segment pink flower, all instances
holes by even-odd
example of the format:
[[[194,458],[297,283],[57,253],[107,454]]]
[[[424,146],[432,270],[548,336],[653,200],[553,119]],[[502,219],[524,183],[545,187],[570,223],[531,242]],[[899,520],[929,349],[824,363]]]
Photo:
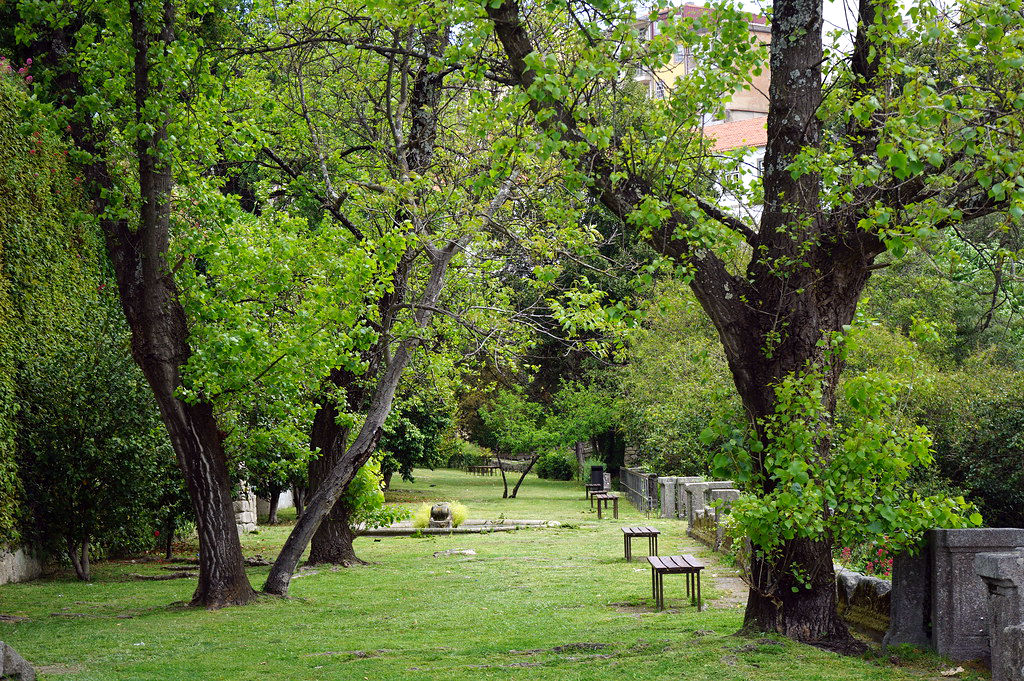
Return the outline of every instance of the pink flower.
[[[877,555],[880,556],[884,555],[885,551],[884,548],[879,548],[877,551]]]
[[[30,66],[33,62],[34,61],[30,58],[28,58],[25,63],[27,65],[25,66]]]
[[[33,81],[33,77],[30,75],[26,77],[26,83],[30,83]]]

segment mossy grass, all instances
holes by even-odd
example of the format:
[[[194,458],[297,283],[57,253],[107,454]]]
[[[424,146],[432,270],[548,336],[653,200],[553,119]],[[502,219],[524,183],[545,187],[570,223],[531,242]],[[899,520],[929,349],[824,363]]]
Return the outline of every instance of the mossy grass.
[[[836,679],[845,681],[936,678],[943,663],[930,654],[847,658],[773,637],[736,637],[742,622],[742,601],[722,578],[728,571],[708,552],[684,536],[684,523],[648,518],[624,502],[618,519],[597,520],[578,483],[540,480],[530,475],[516,500],[501,500],[501,479],[443,470],[416,472],[416,483],[396,483],[389,500],[410,507],[432,500],[461,499],[474,517],[557,520],[563,527],[446,537],[358,539],[355,549],[369,565],[350,568],[319,567],[301,571],[292,584],[291,599],[263,598],[251,606],[209,611],[185,607],[195,580],[135,581],[128,575],[167,573],[162,562],[99,562],[93,583],[80,583],[64,575],[0,588],[0,613],[29,618],[16,623],[0,622],[0,637],[43,670],[43,680],[173,679],[291,681],[330,679],[569,679],[808,680]],[[661,552],[696,553],[709,563],[704,582],[708,608],[700,613],[686,601],[683,579],[666,578],[667,611],[654,611],[646,561],[624,562],[620,526],[644,522],[662,528]],[[288,532],[293,512],[283,511],[284,522],[243,537],[246,553],[272,558]],[[250,578],[257,587],[267,574],[267,567],[250,568]],[[477,555],[433,556],[446,549],[473,549]]]

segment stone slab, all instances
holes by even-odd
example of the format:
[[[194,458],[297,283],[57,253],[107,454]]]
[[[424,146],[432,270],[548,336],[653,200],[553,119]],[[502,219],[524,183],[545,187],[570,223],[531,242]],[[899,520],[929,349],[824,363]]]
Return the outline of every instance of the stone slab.
[[[989,659],[989,615],[987,605],[988,589],[975,570],[974,559],[978,553],[998,553],[1024,546],[1024,528],[976,528],[972,529],[934,529],[927,532],[931,550],[931,604],[932,644],[937,653],[953,660]]]
[[[993,681],[1024,681],[1024,655],[1016,640],[1018,627],[1024,626],[1024,549],[1012,552],[978,554],[974,560],[975,570],[987,587],[988,592],[989,636],[992,676]]]
[[[894,556],[892,575],[892,587],[890,609],[890,626],[883,639],[883,647],[891,645],[906,644],[921,648],[931,647],[930,621],[931,617],[931,578],[929,552],[927,548],[922,548],[917,554],[903,553]]]

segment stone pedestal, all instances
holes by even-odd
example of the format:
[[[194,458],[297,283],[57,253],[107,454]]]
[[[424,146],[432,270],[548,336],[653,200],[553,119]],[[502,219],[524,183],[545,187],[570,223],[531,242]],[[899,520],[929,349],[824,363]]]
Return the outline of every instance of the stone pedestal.
[[[988,628],[991,653],[992,681],[1024,681],[1024,548],[1014,552],[978,554],[974,560],[974,567],[987,589]]]
[[[932,644],[937,653],[954,660],[990,659],[989,640],[990,618],[987,607],[988,589],[975,570],[974,557],[981,553],[1001,552],[1024,545],[1024,529],[1008,528],[980,528],[976,529],[934,529],[927,533],[932,553],[931,606]]]
[[[892,587],[890,607],[890,627],[882,641],[883,646],[908,644],[921,648],[931,647],[931,575],[929,563],[929,549],[923,547],[916,556],[905,552],[894,557],[892,576]]]
[[[695,516],[706,511],[710,498],[710,491],[724,489],[730,489],[734,487],[733,481],[695,481],[682,485],[686,495],[686,503],[684,510],[688,522],[692,523]]]
[[[676,518],[677,516],[675,477],[658,477],[659,490],[661,495],[661,507],[660,518]]]

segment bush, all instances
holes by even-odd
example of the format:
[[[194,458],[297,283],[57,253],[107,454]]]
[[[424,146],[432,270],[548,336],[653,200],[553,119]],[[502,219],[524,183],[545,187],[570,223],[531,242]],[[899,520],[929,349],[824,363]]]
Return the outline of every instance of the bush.
[[[431,509],[434,504],[429,503],[425,503],[420,505],[412,515],[412,523],[415,528],[424,528],[428,527]],[[466,520],[468,512],[467,506],[455,500],[447,502],[451,509],[453,527],[458,527]]]
[[[448,468],[462,469],[472,465],[486,465],[496,458],[491,450],[460,438],[456,438],[441,446],[441,450],[448,454],[446,464]]]
[[[535,465],[535,470],[539,478],[558,480],[573,480],[577,472],[577,462],[575,456],[563,451],[555,451],[541,455]]]

